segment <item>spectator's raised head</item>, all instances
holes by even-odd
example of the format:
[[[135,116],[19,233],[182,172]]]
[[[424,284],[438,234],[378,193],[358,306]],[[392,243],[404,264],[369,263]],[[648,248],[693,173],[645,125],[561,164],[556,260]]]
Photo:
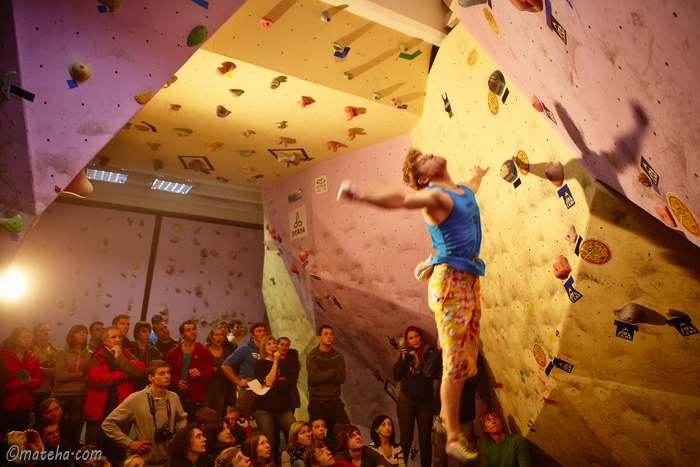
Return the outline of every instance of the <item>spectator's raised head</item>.
[[[267,334],[267,329],[264,323],[257,322],[252,325],[250,329],[250,335],[254,340],[256,344],[260,342]]]
[[[83,325],[78,324],[71,327],[66,337],[66,342],[70,348],[76,348],[83,349],[87,347],[88,337],[88,329]]]
[[[109,350],[113,349],[117,345],[121,345],[122,339],[122,333],[119,327],[115,326],[109,326],[103,329],[102,338],[103,342],[106,349]]]
[[[259,432],[253,432],[245,441],[243,445],[243,454],[249,457],[254,467],[259,467],[271,463],[271,450],[269,441],[265,435]]]
[[[148,363],[145,372],[150,383],[161,388],[167,388],[170,384],[170,366],[166,361],[158,359]]]
[[[59,426],[57,421],[48,421],[39,425],[37,430],[41,438],[45,448],[49,449],[59,446],[60,440],[60,433]]]
[[[499,415],[496,412],[490,411],[482,415],[480,421],[481,427],[485,435],[490,436],[497,434],[503,431],[502,423]]]
[[[296,421],[291,425],[287,439],[287,447],[291,449],[299,449],[310,445],[313,441],[313,436],[309,424],[303,421]]]
[[[145,467],[146,464],[145,459],[140,455],[136,454],[128,457],[118,466],[121,467]]]
[[[214,467],[250,467],[251,463],[250,459],[244,455],[242,451],[237,447],[230,447],[223,450],[216,458],[214,465]]]
[[[206,440],[199,425],[194,423],[188,425],[176,433],[168,446],[168,451],[171,457],[179,457],[187,460],[189,454],[195,454],[197,457],[206,451]]]
[[[291,344],[290,338],[286,337],[282,337],[278,339],[277,349],[282,357],[286,357],[286,356],[289,352]]]
[[[180,324],[179,328],[180,336],[187,342],[191,343],[196,341],[197,337],[197,327],[196,323],[192,320],[186,320]]]
[[[320,326],[317,332],[317,337],[321,346],[332,347],[334,340],[334,329],[328,324]]]
[[[391,445],[395,445],[395,434],[393,428],[393,421],[388,415],[378,415],[372,423],[370,431],[370,437],[376,446],[380,446],[382,438],[387,439]]]
[[[325,444],[320,441],[313,441],[305,450],[303,456],[303,460],[306,467],[329,467],[333,465],[335,461],[331,453]]]
[[[208,407],[203,407],[196,412],[195,419],[195,424],[204,430],[209,423],[219,417],[218,411]]]
[[[135,324],[133,334],[135,340],[145,343],[150,339],[151,328],[151,324],[145,321],[140,321]]]
[[[40,416],[38,421],[47,422],[54,422],[58,423],[63,417],[63,413],[61,405],[57,398],[47,398],[40,403],[37,408],[37,412]]]
[[[273,355],[277,348],[277,340],[272,335],[268,335],[262,338],[258,346],[260,354],[260,359],[273,359]]]
[[[124,314],[120,314],[115,317],[112,322],[112,326],[116,326],[120,329],[123,336],[127,336],[130,328],[130,317]]]
[[[355,426],[347,424],[348,425],[343,426],[338,430],[336,438],[339,450],[347,453],[351,450],[356,450],[360,449],[364,446],[360,430]]]
[[[104,328],[104,323],[100,321],[96,321],[91,323],[89,329],[90,334],[91,338],[97,341],[101,341],[102,339]]]

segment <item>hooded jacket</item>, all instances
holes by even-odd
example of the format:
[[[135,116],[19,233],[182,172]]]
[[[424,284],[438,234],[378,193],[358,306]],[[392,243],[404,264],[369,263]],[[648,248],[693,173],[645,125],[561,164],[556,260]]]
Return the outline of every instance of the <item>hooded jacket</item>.
[[[320,351],[320,346],[311,350],[306,360],[310,400],[332,400],[339,399],[341,394],[341,384],[345,383],[346,373],[346,368],[344,358],[342,354],[336,350],[331,348],[329,352]]]
[[[43,378],[40,368],[40,358],[30,351],[26,352],[24,357],[21,361],[12,349],[4,349],[0,352],[0,356],[4,361],[8,369],[9,379],[7,386],[5,399],[1,411],[17,411],[24,410],[33,406],[34,404],[32,392],[42,386]],[[23,369],[30,373],[31,381],[27,386],[22,386],[22,381],[15,376],[16,372]]]
[[[91,352],[86,348],[78,352],[67,344],[55,357],[55,376],[54,395],[58,396],[81,395],[85,395],[88,390],[88,383],[84,383],[77,380],[69,380],[70,373],[66,370],[70,369],[73,372],[83,372],[87,373],[87,369],[91,356]]]
[[[206,389],[205,384],[213,379],[214,375],[213,357],[210,351],[200,343],[196,342],[190,359],[189,370],[198,369],[201,376],[188,376],[187,382],[188,390],[188,397],[189,401],[203,401],[205,397],[205,393]],[[177,391],[181,376],[184,354],[182,348],[183,343],[179,343],[177,346],[168,352],[166,359],[170,367],[171,377],[171,390]]]
[[[134,392],[134,380],[140,377],[145,369],[145,365],[133,357],[128,349],[122,347],[122,357],[114,361],[110,351],[103,347],[93,353],[89,363],[88,370],[89,387],[83,413],[90,420],[102,420],[105,404],[107,400],[109,387],[116,385],[119,405],[129,396]],[[110,371],[109,365],[110,359],[117,365],[115,371]]]

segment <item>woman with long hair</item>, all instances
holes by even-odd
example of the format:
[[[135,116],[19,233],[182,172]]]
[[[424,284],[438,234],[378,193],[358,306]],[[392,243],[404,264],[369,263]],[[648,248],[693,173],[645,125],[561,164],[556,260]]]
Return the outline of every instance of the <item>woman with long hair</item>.
[[[46,423],[55,423],[59,424],[59,428],[61,431],[61,438],[63,438],[63,426],[64,412],[60,403],[56,398],[48,398],[40,403],[35,414],[35,424],[30,428],[39,431],[41,426]]]
[[[234,446],[234,438],[231,434],[228,424],[225,419],[218,417],[207,423],[203,431],[203,435],[207,440],[206,451],[209,458],[214,460],[224,449]]]
[[[281,453],[281,467],[304,467],[303,457],[305,449],[313,442],[313,436],[311,428],[309,424],[303,421],[295,421],[292,425],[288,433],[287,440],[287,448]]]
[[[3,343],[0,355],[8,369],[9,377],[4,401],[0,410],[0,433],[4,434],[8,431],[24,431],[28,428],[31,409],[34,404],[32,391],[40,387],[43,381],[40,366],[40,360],[33,352],[32,332],[27,327],[18,327],[13,330],[10,335]]]
[[[373,442],[368,446],[383,456],[386,461],[393,465],[400,467],[406,467],[403,450],[402,447],[395,442],[395,433],[393,429],[393,421],[389,416],[383,415],[379,415],[374,420],[371,426],[370,432],[370,436]]]
[[[277,467],[273,460],[271,448],[268,438],[263,433],[257,432],[253,432],[253,434],[247,438],[243,445],[243,454],[249,458],[253,467]]]
[[[226,382],[228,379],[221,369],[223,363],[230,354],[228,350],[221,345],[226,339],[225,331],[220,327],[215,327],[210,332],[206,340],[206,346],[212,354],[215,373],[213,379],[207,384],[206,388],[204,406],[216,410],[219,416],[223,416],[224,404],[226,396]]]
[[[241,450],[237,447],[230,447],[223,450],[216,458],[214,467],[251,467],[251,462],[249,458],[245,456]]]
[[[54,382],[55,370],[55,359],[60,349],[50,342],[51,336],[51,331],[50,326],[46,323],[40,323],[34,326],[33,334],[33,352],[40,360],[40,366],[43,379],[42,385],[34,391],[33,396],[34,400],[35,418],[38,411],[38,407],[41,402],[46,399],[52,397],[52,391]]]
[[[405,343],[400,356],[393,369],[394,381],[401,382],[401,386],[397,404],[397,414],[400,432],[400,444],[404,453],[409,452],[414,435],[414,428],[417,423],[420,451],[421,467],[430,467],[432,462],[432,453],[431,434],[433,417],[431,404],[435,397],[432,379],[422,373],[425,361],[432,353],[434,349],[423,342],[423,337],[421,332],[417,327],[411,326],[405,330]]]
[[[269,391],[263,395],[258,397],[255,402],[256,412],[255,418],[259,429],[265,434],[271,445],[273,458],[277,458],[279,446],[279,429],[288,433],[292,425],[296,420],[293,414],[293,406],[291,396],[291,389],[296,386],[296,376],[287,360],[281,359],[277,347],[277,340],[269,335],[262,338],[259,345],[260,358],[254,365],[254,376],[262,385],[270,387]]]
[[[337,432],[337,438],[338,450],[334,456],[335,460],[340,460],[352,463],[357,467],[376,467],[381,466],[388,467],[392,467],[390,463],[385,460],[383,456],[376,451],[364,445],[359,429],[355,426],[349,424],[339,428]]]
[[[60,427],[61,438],[77,444],[83,427],[83,410],[88,389],[87,367],[92,353],[88,349],[88,332],[87,327],[80,325],[74,325],[68,332],[66,339],[67,345],[57,353],[55,361],[55,378],[54,395],[62,407],[64,420]]]

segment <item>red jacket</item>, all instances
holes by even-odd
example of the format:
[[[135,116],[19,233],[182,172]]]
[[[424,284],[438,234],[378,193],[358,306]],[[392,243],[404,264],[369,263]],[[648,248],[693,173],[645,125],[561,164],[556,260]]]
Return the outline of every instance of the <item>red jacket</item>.
[[[122,357],[116,363],[116,371],[110,372],[108,358],[105,354],[109,351],[102,347],[93,353],[88,365],[88,378],[89,386],[84,411],[89,420],[102,420],[109,387],[116,385],[119,405],[130,395],[134,392],[134,381],[142,375],[145,369],[145,365],[134,357],[128,349],[122,347]]]
[[[213,379],[215,371],[213,364],[213,357],[210,351],[197,341],[190,360],[189,369],[198,369],[201,375],[199,376],[188,376],[187,382],[188,388],[188,397],[189,401],[203,401],[205,397],[205,384]],[[178,386],[182,372],[183,356],[182,343],[179,343],[177,346],[169,351],[165,359],[169,363],[171,376],[171,390],[179,392]]]
[[[0,356],[4,361],[9,371],[9,379],[7,386],[5,399],[1,411],[18,411],[33,407],[34,403],[33,398],[32,391],[37,389],[43,384],[43,379],[40,368],[40,358],[30,351],[27,351],[22,361],[11,349],[4,349],[0,352]],[[30,374],[31,382],[26,386],[22,386],[21,381],[15,375],[16,372],[22,369],[26,370]]]

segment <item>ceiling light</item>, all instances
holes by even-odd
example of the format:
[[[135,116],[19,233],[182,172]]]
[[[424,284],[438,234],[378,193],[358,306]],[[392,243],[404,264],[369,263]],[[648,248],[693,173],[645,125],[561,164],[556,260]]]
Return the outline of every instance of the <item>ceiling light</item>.
[[[0,297],[7,299],[12,299],[20,297],[26,288],[26,280],[20,272],[16,270],[8,270],[4,276],[0,278]]]
[[[155,179],[150,189],[155,189],[168,192],[183,194],[187,194],[194,186],[180,183],[171,182],[163,180]]]
[[[114,183],[124,184],[128,177],[128,175],[119,173],[92,169],[87,169],[87,178],[91,180],[96,180]]]

